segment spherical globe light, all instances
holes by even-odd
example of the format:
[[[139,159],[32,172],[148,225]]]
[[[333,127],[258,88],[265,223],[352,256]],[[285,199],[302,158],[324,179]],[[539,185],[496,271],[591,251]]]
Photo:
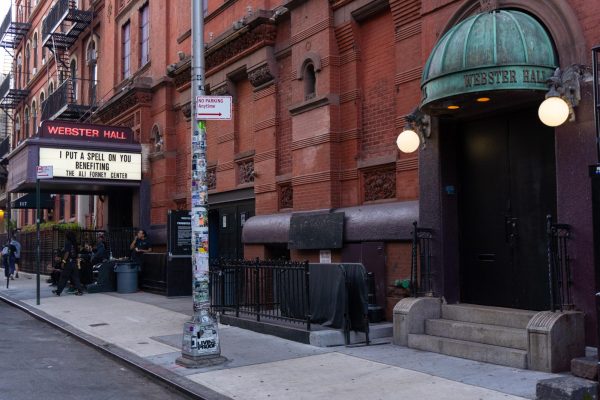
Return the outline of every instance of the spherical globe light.
[[[569,107],[565,100],[559,97],[549,97],[540,104],[538,111],[538,115],[541,121],[547,126],[554,127],[562,125],[569,117]]]
[[[405,153],[411,153],[417,150],[420,144],[420,140],[419,136],[415,131],[411,130],[405,130],[398,135],[396,142],[399,150]]]

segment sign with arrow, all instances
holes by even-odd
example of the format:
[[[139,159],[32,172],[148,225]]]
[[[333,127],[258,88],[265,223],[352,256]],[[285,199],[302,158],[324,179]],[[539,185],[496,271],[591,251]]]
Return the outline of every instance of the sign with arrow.
[[[231,120],[232,112],[232,96],[196,96],[196,120]]]

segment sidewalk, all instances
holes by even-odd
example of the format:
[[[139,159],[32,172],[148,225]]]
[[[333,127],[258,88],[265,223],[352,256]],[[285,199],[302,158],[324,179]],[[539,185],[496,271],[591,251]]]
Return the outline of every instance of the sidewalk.
[[[222,354],[229,360],[225,364],[208,368],[189,370],[175,364],[176,358],[180,356],[183,324],[191,316],[191,298],[172,298],[141,292],[130,294],[107,293],[78,296],[64,294],[60,297],[52,296],[51,289],[42,277],[40,306],[35,305],[35,276],[23,273],[21,278],[11,281],[9,290],[3,279],[0,291],[0,299],[14,304],[105,351],[139,367],[154,376],[202,399],[396,399],[401,398],[461,400],[534,399],[536,381],[560,375],[521,370],[477,362],[395,346],[389,343],[391,339],[383,339],[373,346],[319,348],[245,330],[221,324],[220,335]]]

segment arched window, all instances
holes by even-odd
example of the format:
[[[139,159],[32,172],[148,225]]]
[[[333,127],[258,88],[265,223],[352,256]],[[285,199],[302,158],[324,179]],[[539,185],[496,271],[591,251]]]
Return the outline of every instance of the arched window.
[[[305,100],[308,100],[316,96],[316,77],[314,65],[312,63],[308,63],[305,67],[303,76],[304,84],[304,88]]]
[[[24,127],[23,138],[25,138],[29,137],[30,129],[30,113],[29,108],[25,108],[24,115]]]
[[[77,63],[75,59],[72,59],[70,63],[69,69],[70,75],[71,84],[73,100],[77,100]]]
[[[35,136],[37,133],[37,105],[35,101],[35,99],[32,103],[31,109],[32,119],[32,127],[33,131],[32,132],[32,136]]]
[[[25,56],[25,68],[26,82],[29,82],[30,78],[30,60],[31,52],[30,43],[26,43]]]
[[[22,85],[22,56],[20,53],[17,58],[17,80],[16,85],[18,89],[20,89]]]
[[[87,61],[89,69],[89,104],[93,106],[96,102],[97,88],[97,56],[96,45],[95,40],[91,39],[88,45],[87,52]]]
[[[45,95],[46,94],[42,91],[40,95],[40,107],[44,107]]]
[[[14,130],[13,142],[12,145],[14,149],[17,145],[20,139],[21,131],[21,120],[19,115],[17,115],[15,119]]]
[[[54,92],[54,85],[53,81],[50,81],[48,89],[49,96],[50,95]]]
[[[37,32],[35,32],[33,38],[32,46],[33,50],[33,68],[37,70],[38,64],[38,36]]]
[[[151,135],[150,139],[154,146],[154,152],[158,152],[162,151],[164,146],[162,134],[161,133],[158,124],[155,124],[152,129]]]

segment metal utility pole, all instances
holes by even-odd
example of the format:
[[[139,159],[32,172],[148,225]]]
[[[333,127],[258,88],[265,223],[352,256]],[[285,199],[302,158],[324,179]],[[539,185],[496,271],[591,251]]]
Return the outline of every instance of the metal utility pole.
[[[196,120],[196,109],[197,97],[205,94],[204,31],[204,17],[206,0],[191,0],[192,19],[191,102],[191,172],[191,187],[192,255],[193,307],[194,313],[190,321],[184,324],[182,348],[182,357],[178,358],[176,362],[181,365],[190,368],[194,368],[217,364],[227,360],[221,355],[218,327],[218,323],[210,311],[209,283],[208,224],[208,206],[207,199],[208,193],[206,159],[206,126],[205,121]]]

